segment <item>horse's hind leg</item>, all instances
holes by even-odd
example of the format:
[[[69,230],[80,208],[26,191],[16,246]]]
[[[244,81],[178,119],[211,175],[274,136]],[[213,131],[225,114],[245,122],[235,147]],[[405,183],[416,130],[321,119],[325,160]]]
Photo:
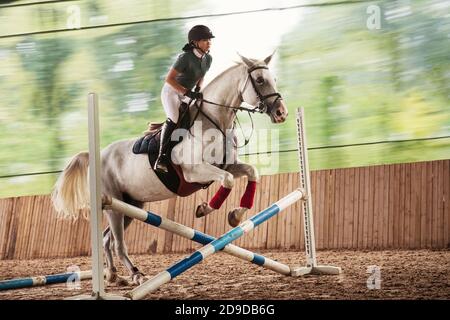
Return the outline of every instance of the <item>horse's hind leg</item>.
[[[110,232],[110,227],[108,226],[103,232],[103,245],[106,261],[106,265],[107,269],[106,274],[106,281],[109,282],[116,282],[117,280],[117,270],[114,264],[112,253],[113,245],[113,238],[111,230]]]
[[[120,213],[112,211],[108,215],[109,223],[114,239],[114,246],[115,252],[117,256],[122,262],[129,272],[132,278],[133,283],[137,284],[141,284],[145,281],[144,276],[139,270],[131,261],[128,256],[127,249],[124,239],[124,233],[125,229],[129,226],[133,219],[127,217]],[[142,207],[142,203],[130,200],[125,197],[124,201],[128,203],[137,207]]]
[[[117,269],[114,264],[113,256],[114,248],[114,237],[111,231],[110,226],[107,226],[103,232],[103,246],[105,254],[107,270],[106,273],[106,281],[110,283],[115,282],[120,285],[125,285],[129,283],[123,278],[117,276]],[[124,227],[125,231],[134,219],[124,216]]]

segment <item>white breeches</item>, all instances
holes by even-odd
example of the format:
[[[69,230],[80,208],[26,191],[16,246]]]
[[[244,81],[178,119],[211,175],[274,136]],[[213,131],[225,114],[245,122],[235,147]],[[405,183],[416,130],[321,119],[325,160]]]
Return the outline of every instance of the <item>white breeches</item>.
[[[170,118],[173,122],[177,123],[179,116],[179,108],[182,101],[188,98],[183,95],[179,93],[171,86],[165,82],[161,92],[161,100],[166,114],[168,118]]]

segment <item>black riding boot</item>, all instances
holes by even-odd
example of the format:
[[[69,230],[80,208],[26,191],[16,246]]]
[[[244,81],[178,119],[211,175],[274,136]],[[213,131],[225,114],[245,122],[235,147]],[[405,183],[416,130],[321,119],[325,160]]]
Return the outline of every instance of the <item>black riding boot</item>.
[[[163,125],[161,132],[160,143],[159,154],[153,169],[156,171],[167,173],[168,171],[167,165],[168,165],[169,158],[166,153],[171,139],[171,135],[176,126],[176,124],[169,117]]]

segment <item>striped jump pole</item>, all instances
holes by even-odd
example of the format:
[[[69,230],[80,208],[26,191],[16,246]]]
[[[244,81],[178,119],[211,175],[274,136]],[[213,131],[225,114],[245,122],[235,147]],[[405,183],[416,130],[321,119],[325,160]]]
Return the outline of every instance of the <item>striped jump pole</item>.
[[[111,209],[122,213],[130,217],[175,234],[201,244],[205,245],[217,239],[216,238],[199,231],[153,213],[136,207],[114,198],[103,196],[102,202],[105,209]],[[229,244],[222,250],[225,252],[238,258],[258,265],[284,275],[291,276],[291,268],[287,265],[242,248],[233,244]]]
[[[63,283],[67,282],[71,277],[75,280],[83,280],[92,278],[92,273],[91,269],[86,271],[64,273],[51,275],[41,276],[37,276],[25,278],[20,278],[0,281],[0,291],[5,290],[24,288],[36,286],[40,286],[52,284]]]
[[[245,233],[249,232],[262,223],[279,213],[292,204],[304,197],[304,194],[299,188],[283,198],[239,225],[195,252],[192,255],[173,265],[166,270],[158,274],[141,285],[126,294],[127,297],[134,300],[141,299],[149,293],[154,291],[180,274],[184,272],[216,252],[222,250],[233,241],[239,238]]]

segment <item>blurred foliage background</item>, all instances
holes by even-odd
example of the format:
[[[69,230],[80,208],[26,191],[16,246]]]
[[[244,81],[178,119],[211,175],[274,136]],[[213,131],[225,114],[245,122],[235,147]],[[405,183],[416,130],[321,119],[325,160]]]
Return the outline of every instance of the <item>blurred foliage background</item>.
[[[212,46],[213,65],[205,81],[210,80],[237,60],[236,51],[251,58],[263,58],[277,50],[271,67],[291,115],[286,123],[273,126],[266,116],[255,115],[256,131],[249,146],[240,150],[243,160],[256,164],[263,174],[297,171],[295,109],[300,106],[305,107],[310,163],[311,169],[350,167],[448,158],[450,154],[450,1],[439,0],[357,1],[235,1],[129,0],[125,1],[87,0],[82,1],[50,1],[34,5],[32,1],[1,1],[0,10],[0,197],[49,193],[58,174],[70,157],[87,147],[87,93],[93,91],[99,93],[102,147],[116,140],[140,136],[149,121],[162,121],[165,117],[159,98],[165,75],[185,42],[187,32],[194,24],[207,24],[216,35]],[[248,136],[251,126],[246,114],[239,116]]]

